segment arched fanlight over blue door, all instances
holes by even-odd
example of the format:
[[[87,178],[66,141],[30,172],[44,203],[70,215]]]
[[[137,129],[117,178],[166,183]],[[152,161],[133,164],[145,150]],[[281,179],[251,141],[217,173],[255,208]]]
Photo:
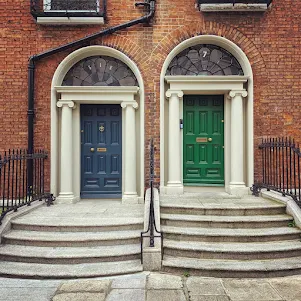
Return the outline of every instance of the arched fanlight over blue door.
[[[75,64],[68,72],[65,77],[62,84],[64,86],[138,86],[137,80],[134,74],[130,68],[126,64],[119,60],[112,57],[106,56],[92,56],[84,59]]]
[[[230,53],[224,49],[220,47],[214,45],[206,44],[200,44],[188,48],[178,54],[172,61],[169,66],[167,70],[166,75],[205,75],[209,76],[216,75],[244,75],[242,68],[236,58]]]

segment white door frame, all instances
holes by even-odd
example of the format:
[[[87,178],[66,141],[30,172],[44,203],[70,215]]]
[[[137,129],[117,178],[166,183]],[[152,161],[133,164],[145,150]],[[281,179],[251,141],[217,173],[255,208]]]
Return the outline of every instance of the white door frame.
[[[80,143],[79,139],[80,127],[80,113],[77,104],[83,103],[100,104],[121,104],[123,111],[123,129],[127,126],[131,128],[132,124],[125,125],[126,118],[124,114],[133,115],[132,109],[137,109],[135,114],[136,132],[136,173],[137,177],[135,181],[136,191],[128,191],[129,194],[123,196],[123,200],[129,202],[143,202],[144,192],[144,86],[141,74],[136,64],[125,55],[119,51],[115,49],[103,46],[88,46],[75,51],[66,57],[59,65],[53,77],[51,91],[51,191],[57,197],[61,192],[61,200],[67,202],[76,202],[79,198],[80,169],[76,162],[79,162],[80,154]],[[98,55],[110,56],[118,59],[125,63],[133,72],[137,79],[139,87],[62,87],[61,85],[65,76],[72,66],[84,58]],[[72,184],[78,190],[68,191],[62,195],[61,183],[61,171],[63,167],[60,159],[61,155],[60,151],[61,145],[60,140],[61,134],[60,129],[61,123],[59,110],[62,110],[68,106],[72,111],[72,131],[73,143],[75,142],[72,162],[76,171],[73,176]],[[126,162],[125,156],[122,163]],[[125,175],[122,176],[124,181]]]
[[[236,45],[232,42],[222,37],[209,35],[205,35],[191,38],[181,43],[173,49],[166,59],[161,72],[160,85],[160,189],[162,193],[173,194],[181,194],[184,190],[182,176],[183,178],[182,165],[183,160],[182,151],[182,144],[183,139],[178,139],[181,143],[170,147],[168,145],[168,138],[171,134],[182,137],[181,133],[168,131],[172,124],[174,129],[179,130],[179,120],[170,121],[170,118],[182,118],[182,98],[184,94],[224,94],[225,98],[225,190],[230,193],[240,195],[249,193],[247,187],[253,185],[254,162],[253,139],[253,76],[251,66],[244,52]],[[244,76],[165,76],[168,67],[173,58],[182,51],[187,48],[198,44],[213,44],[221,47],[227,50],[238,60],[244,72]],[[242,150],[242,158],[243,162],[240,170],[231,169],[231,155],[234,158],[230,145],[232,144],[232,149],[236,149],[235,145],[239,137],[243,137],[243,142],[239,146]],[[236,118],[231,118],[231,110],[233,115],[239,116],[238,121],[239,124],[243,123],[238,134],[234,130],[236,126],[237,129]],[[169,180],[169,174],[176,174],[180,173],[180,178]],[[168,158],[172,158],[176,164],[168,164]],[[174,104],[174,108],[170,109],[169,104],[171,99]],[[243,114],[237,114],[241,109]],[[231,135],[237,138],[231,140]],[[179,165],[181,171],[177,172],[175,169],[179,170]],[[235,178],[237,171],[239,176]],[[247,96],[246,101],[242,100]],[[179,111],[174,115],[175,110]],[[173,170],[169,170],[172,166]]]

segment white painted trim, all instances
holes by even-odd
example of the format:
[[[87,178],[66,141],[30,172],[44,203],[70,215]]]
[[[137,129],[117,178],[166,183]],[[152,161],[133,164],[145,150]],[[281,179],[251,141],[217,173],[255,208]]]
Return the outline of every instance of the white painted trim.
[[[200,6],[200,10],[204,12],[225,12],[229,11],[246,12],[263,12],[267,10],[269,5],[265,4],[261,4],[251,3],[246,4],[242,3],[229,4],[225,3],[226,4],[201,4]]]
[[[68,55],[59,65],[54,74],[51,86],[51,191],[56,197],[58,193],[59,173],[59,143],[58,139],[59,135],[59,130],[58,126],[59,122],[58,111],[55,104],[58,100],[59,91],[65,95],[62,97],[70,98],[71,92],[67,87],[60,87],[66,74],[74,64],[87,57],[99,55],[111,56],[120,60],[126,64],[133,72],[137,79],[139,88],[135,87],[88,87],[74,87],[74,92],[78,91],[77,96],[72,96],[85,104],[85,98],[88,94],[86,90],[90,89],[91,93],[89,93],[91,98],[90,103],[116,103],[116,96],[120,102],[122,92],[125,96],[136,92],[135,99],[139,105],[139,109],[136,114],[137,118],[138,137],[137,138],[137,163],[139,166],[137,174],[137,179],[139,184],[138,197],[139,201],[143,201],[144,191],[144,85],[142,76],[136,64],[124,54],[117,50],[106,46],[89,46],[77,50]],[[79,109],[75,109],[73,113],[78,121],[73,124],[73,129],[80,128],[79,120],[80,118]],[[79,144],[79,138],[75,137],[74,142]],[[111,96],[113,91],[115,96]],[[98,100],[96,94],[99,93]],[[76,181],[78,182],[78,177]]]
[[[162,68],[160,78],[160,188],[163,193],[166,186],[166,166],[165,157],[166,145],[165,118],[165,93],[170,84],[165,82],[165,78],[169,81],[171,80],[169,76],[165,76],[168,67],[174,57],[186,48],[199,44],[213,44],[222,47],[231,53],[239,62],[244,72],[244,76],[241,77],[243,81],[248,80],[246,84],[248,92],[246,114],[247,118],[246,127],[246,150],[247,166],[246,185],[249,186],[253,185],[254,169],[253,131],[253,72],[249,60],[245,54],[237,45],[225,38],[213,35],[204,35],[202,36],[193,37],[182,42],[178,45],[170,52],[165,61]],[[183,83],[183,77],[179,76],[178,79],[178,83],[181,83],[186,86],[177,85],[174,79],[173,84],[177,86],[177,90],[181,90],[187,94],[200,93],[207,94],[225,94],[225,119],[229,114],[229,110],[228,106],[229,102],[226,98],[227,96],[224,90],[217,93],[211,85],[215,85],[214,82],[218,83],[220,77],[209,76],[207,77],[202,76],[196,77],[195,82],[203,83],[203,88],[194,88],[197,90],[191,90],[193,82],[188,83],[191,77],[187,76],[187,83]],[[229,85],[226,86],[226,82],[234,79],[233,77],[223,76],[225,87],[223,88],[229,88]],[[225,145],[225,161],[226,161],[229,156],[229,146]],[[230,164],[225,162],[225,168]],[[210,79],[212,79],[212,84],[210,84]],[[227,126],[225,121],[225,131]],[[218,84],[216,84],[216,88],[218,89]],[[235,84],[235,80],[231,83]],[[207,82],[209,85],[206,87]],[[228,93],[230,91],[226,89]],[[183,88],[187,90],[182,90]]]
[[[52,25],[50,26],[57,25],[79,25],[98,24],[104,24],[104,18],[102,17],[37,17],[37,24],[46,25]]]

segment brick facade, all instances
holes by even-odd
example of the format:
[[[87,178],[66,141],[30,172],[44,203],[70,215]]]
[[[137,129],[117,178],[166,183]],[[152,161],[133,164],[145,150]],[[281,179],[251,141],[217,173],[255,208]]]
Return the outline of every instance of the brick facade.
[[[210,34],[225,37],[240,47],[246,54],[252,66],[254,77],[254,125],[255,159],[255,176],[260,173],[257,145],[262,137],[290,135],[301,143],[301,129],[300,125],[301,115],[300,105],[301,93],[301,67],[299,63],[301,56],[301,2],[289,0],[274,0],[271,9],[264,13],[202,13],[196,8],[195,0],[182,1],[178,0],[157,1],[155,18],[150,25],[138,25],[94,41],[88,45],[104,45],[118,49],[134,61],[140,70],[145,84],[145,131],[147,144],[151,136],[155,138],[156,152],[156,165],[155,172],[158,180],[159,174],[160,104],[160,72],[167,55],[179,43],[191,37],[204,34]],[[107,0],[107,23],[103,26],[42,26],[36,24],[30,13],[29,1],[19,0],[8,2],[1,0],[0,23],[0,92],[0,115],[1,119],[0,138],[0,153],[7,148],[27,147],[27,63],[30,56],[115,25],[137,18],[143,14],[143,10],[134,7],[134,1],[124,0],[125,1]],[[50,150],[50,88],[53,75],[58,65],[72,50],[55,55],[37,63],[35,89],[35,147]]]

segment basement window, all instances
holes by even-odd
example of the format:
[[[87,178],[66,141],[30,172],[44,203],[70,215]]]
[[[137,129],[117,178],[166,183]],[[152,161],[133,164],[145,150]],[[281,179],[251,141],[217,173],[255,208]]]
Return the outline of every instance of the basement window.
[[[198,0],[200,11],[205,12],[236,12],[234,11],[243,12],[264,12],[270,7],[272,0]]]
[[[31,0],[31,13],[34,17],[38,24],[49,25],[68,25],[91,24],[103,24],[105,16],[105,0]]]

